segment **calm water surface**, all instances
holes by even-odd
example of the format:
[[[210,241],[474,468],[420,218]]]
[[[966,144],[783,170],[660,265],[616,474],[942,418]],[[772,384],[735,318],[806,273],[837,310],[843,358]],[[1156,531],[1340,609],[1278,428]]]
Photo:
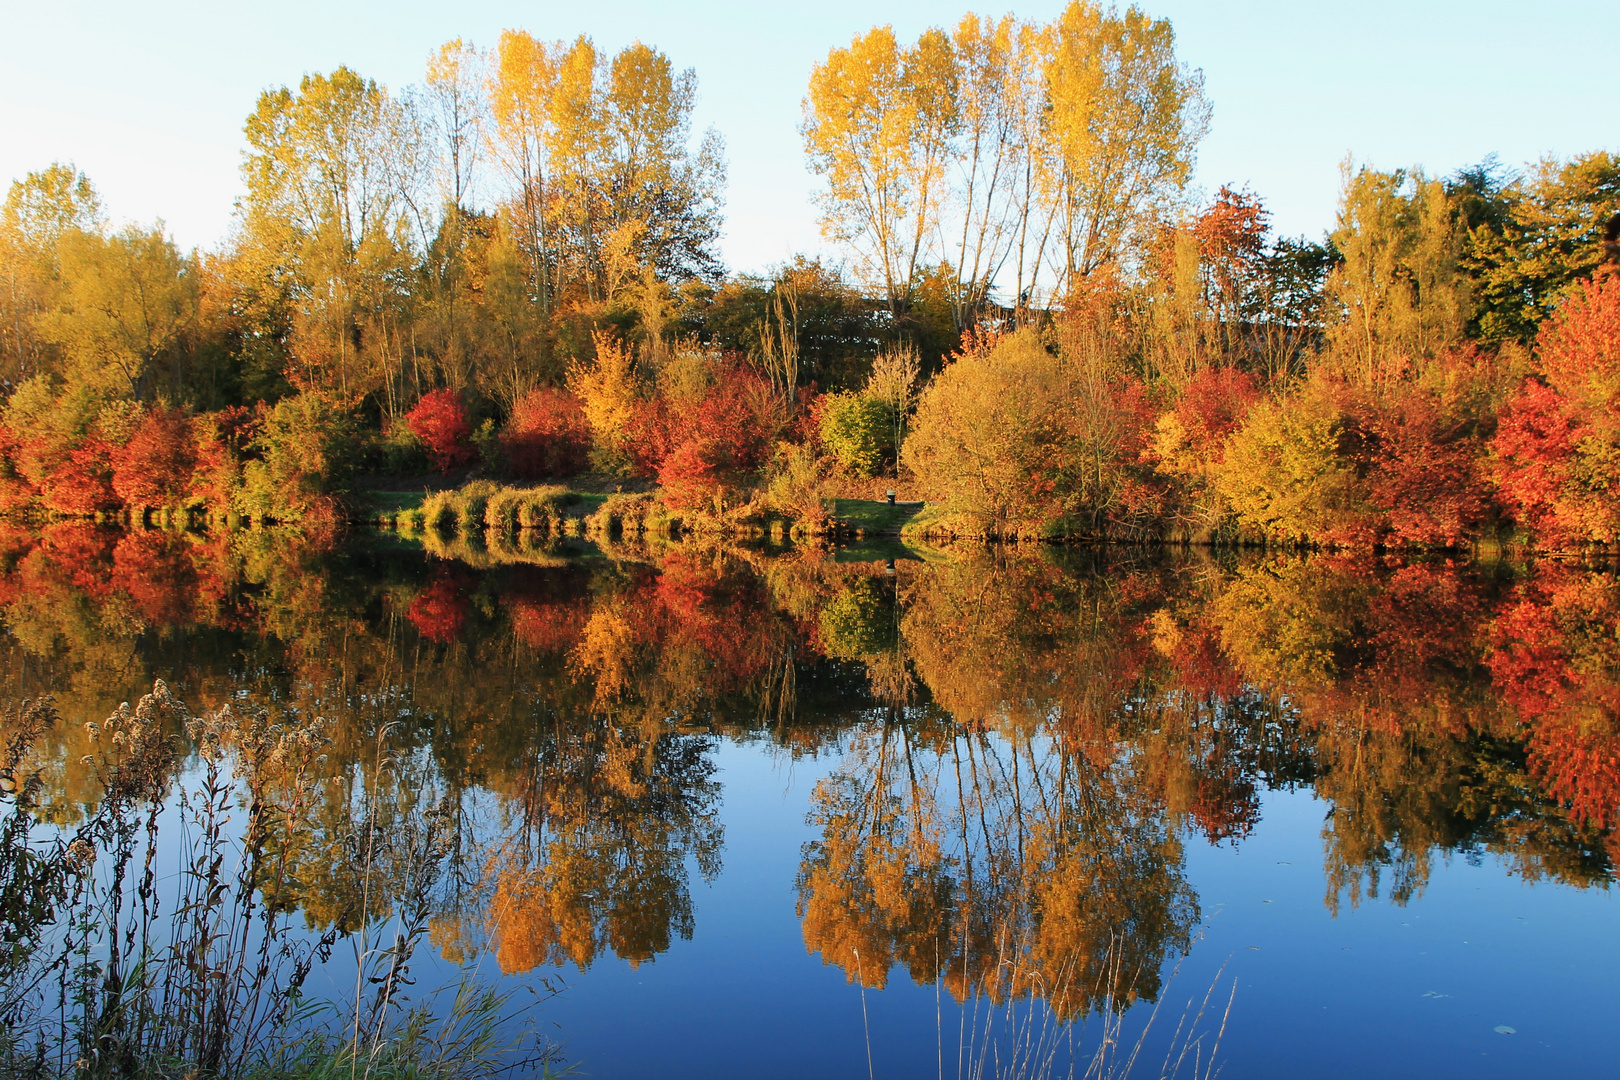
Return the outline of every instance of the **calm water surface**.
[[[164,678],[195,710],[233,701],[329,725],[328,776],[291,891],[313,930],[358,922],[353,883],[326,844],[386,745],[412,783],[444,797],[457,831],[416,978],[423,989],[472,970],[537,1003],[525,1013],[591,1076],[954,1077],[1018,1057],[1021,1033],[1050,1051],[1052,1076],[1091,1056],[1112,1008],[1154,1077],[1182,1019],[1206,1053],[1225,1017],[1219,1052],[1227,1076],[1549,1076],[1604,1073],[1615,1059],[1620,947],[1612,828],[1620,793],[1620,586],[1605,568],[1043,552],[917,556],[904,548],[832,551],[556,546],[363,538],[321,548],[260,533],[215,538],[61,527],[8,537],[1,589],[11,696],[53,693],[67,721],[53,749],[52,812],[67,821],[97,797],[73,732]],[[429,801],[398,797],[386,809],[403,821]]]

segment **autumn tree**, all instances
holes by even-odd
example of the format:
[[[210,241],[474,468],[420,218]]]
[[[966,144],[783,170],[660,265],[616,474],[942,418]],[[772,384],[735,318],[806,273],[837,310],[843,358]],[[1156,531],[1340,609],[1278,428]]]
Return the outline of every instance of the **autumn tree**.
[[[1052,354],[1033,331],[1027,330],[968,350],[931,381],[919,398],[916,416],[902,450],[902,462],[913,472],[925,497],[939,501],[990,531],[1024,533],[1059,527],[1062,519],[1073,518],[1069,528],[1103,531],[1132,484],[1131,472],[1147,434],[1148,417],[1138,383],[1090,368],[1082,357]]]
[[[527,256],[530,296],[546,311],[568,290],[588,304],[610,304],[620,295],[634,309],[651,283],[694,277],[715,280],[721,268],[714,252],[725,171],[721,138],[711,130],[692,149],[690,123],[696,88],[695,72],[677,72],[666,55],[639,42],[608,58],[585,36],[570,44],[538,42],[525,32],[508,30],[501,36],[492,68],[490,94],[495,146],[516,186],[513,209]]]
[[[378,84],[341,66],[329,75],[306,75],[296,92],[283,87],[263,93],[245,126],[247,145],[242,170],[247,190],[242,202],[244,256],[256,277],[272,282],[290,308],[294,380],[302,386],[352,399],[376,391],[386,416],[399,415],[407,405],[408,298],[403,288],[423,223],[421,197],[425,174],[421,124],[412,111]]]
[[[1121,16],[1089,2],[1073,0],[1038,39],[1047,108],[1044,128],[1049,147],[1042,183],[1054,210],[1054,285],[1059,296],[1071,290],[1078,280],[1124,256],[1127,244],[1173,200],[1190,179],[1196,145],[1208,128],[1208,106],[1203,97],[1201,74],[1175,59],[1173,30],[1168,20],[1153,20],[1134,7]]]
[[[640,390],[640,382],[633,354],[609,333],[599,331],[594,337],[595,357],[593,362],[576,361],[569,369],[568,380],[569,391],[579,400],[593,437],[597,464],[622,468],[624,463],[624,450]]]
[[[482,145],[481,128],[485,110],[483,87],[483,59],[470,43],[458,38],[444,44],[428,58],[424,80],[429,113],[427,122],[437,139],[442,170],[441,183],[442,200],[455,210],[467,210]]]
[[[60,277],[56,247],[62,236],[72,232],[100,234],[105,223],[100,199],[89,179],[70,164],[56,163],[12,183],[0,212],[0,369],[13,384],[38,373],[47,365],[49,345],[36,328],[36,318],[53,307]]]
[[[347,409],[323,396],[307,392],[284,399],[262,410],[250,448],[254,455],[243,467],[242,489],[238,495],[238,509],[247,516],[287,523],[332,521],[340,509],[339,499],[353,467],[353,418]]]
[[[913,46],[901,47],[889,26],[858,35],[847,49],[835,49],[812,70],[802,131],[812,170],[826,178],[828,186],[823,198],[823,227],[829,237],[852,246],[865,277],[884,293],[892,315],[902,315],[908,309],[948,193],[946,173],[948,142],[955,120],[956,73],[949,37],[937,30],[926,31]]]
[[[1338,220],[1332,239],[1342,261],[1329,277],[1326,288],[1334,308],[1328,317],[1328,341],[1336,368],[1368,388],[1390,382],[1461,341],[1471,310],[1471,288],[1460,263],[1466,234],[1441,182],[1415,172],[1382,173],[1363,167],[1356,169],[1348,159],[1342,169],[1343,183]]]
[[[1606,151],[1576,155],[1567,161],[1545,158],[1520,173],[1502,173],[1491,160],[1460,172],[1450,181],[1450,193],[1469,229],[1461,263],[1472,278],[1474,305],[1471,332],[1487,344],[1511,340],[1527,345],[1534,340],[1537,326],[1576,282],[1593,272],[1604,258],[1601,241],[1604,226],[1620,208],[1620,157]]]
[[[59,347],[63,356],[62,376],[68,384],[105,397],[149,398],[156,382],[174,399],[183,393],[188,337],[197,327],[199,296],[192,260],[183,257],[159,227],[149,230],[132,225],[110,236],[76,230],[63,234],[57,245],[63,287],[57,307],[37,320],[44,336]]]

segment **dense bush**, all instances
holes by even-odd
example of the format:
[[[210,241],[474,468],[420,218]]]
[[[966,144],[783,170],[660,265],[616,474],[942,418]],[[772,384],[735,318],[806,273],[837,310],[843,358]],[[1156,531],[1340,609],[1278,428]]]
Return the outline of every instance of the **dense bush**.
[[[895,454],[894,437],[895,427],[891,410],[884,404],[862,393],[844,392],[826,396],[821,402],[819,436],[827,451],[855,476],[865,478],[874,477]]]
[[[563,391],[549,388],[540,388],[531,391],[518,401],[500,438],[508,470],[515,476],[527,479],[575,475],[587,466],[591,443],[591,430],[583,408],[577,398]]]
[[[1022,332],[972,348],[942,371],[924,391],[901,455],[923,494],[1000,532],[1028,533],[1049,530],[1054,522],[1071,521],[1084,531],[1131,527],[1148,492],[1139,480],[1139,458],[1146,445],[1151,418],[1140,384],[1128,378],[1099,372],[1052,354],[1032,331]]]
[[[130,506],[160,507],[177,505],[183,501],[189,489],[198,458],[197,440],[191,424],[179,410],[157,407],[147,412],[126,443],[112,452],[112,487],[119,500]]]
[[[471,443],[472,425],[458,392],[441,388],[424,395],[405,417],[406,425],[422,441],[435,468],[443,474],[474,461],[476,453]]]
[[[1578,286],[1542,328],[1536,351],[1542,378],[1528,378],[1504,408],[1492,447],[1496,458],[1495,478],[1503,503],[1523,527],[1551,546],[1588,542],[1614,543],[1620,536],[1620,274],[1611,273]]]
[[[264,410],[249,450],[257,456],[245,464],[238,508],[249,517],[286,522],[333,518],[339,511],[338,495],[345,489],[354,458],[353,415],[321,394],[305,393],[284,399]]]

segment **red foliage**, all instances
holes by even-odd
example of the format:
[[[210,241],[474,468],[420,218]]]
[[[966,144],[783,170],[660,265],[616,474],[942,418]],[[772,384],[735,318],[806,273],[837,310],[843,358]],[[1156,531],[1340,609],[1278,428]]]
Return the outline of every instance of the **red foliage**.
[[[638,475],[662,477],[667,461],[688,444],[701,444],[700,458],[716,473],[716,483],[729,484],[740,474],[759,470],[769,459],[779,427],[769,383],[756,372],[733,362],[719,366],[716,381],[701,400],[693,402],[652,401],[639,404],[628,425],[627,448]],[[694,463],[687,452],[688,461],[675,467],[677,474],[690,474]]]
[[[122,534],[113,550],[112,587],[129,595],[144,620],[149,624],[161,626],[178,626],[192,622],[197,583],[195,570],[183,547],[169,535],[154,530]]]
[[[1189,813],[1196,825],[1212,843],[1246,838],[1260,821],[1259,797],[1254,783],[1243,775],[1238,767],[1229,763],[1224,766],[1212,761],[1196,781],[1196,792]]]
[[[1511,602],[1503,607],[1490,627],[1491,652],[1488,661],[1494,684],[1524,722],[1561,717],[1581,724],[1620,717],[1620,641],[1613,628],[1620,623],[1620,590],[1606,577],[1552,564],[1540,565],[1534,577],[1516,588]]]
[[[1620,819],[1620,734],[1612,730],[1583,732],[1576,724],[1556,721],[1537,725],[1529,741],[1529,764],[1531,773],[1544,781],[1548,793],[1569,806],[1577,820],[1608,829]]]
[[[590,616],[588,598],[559,599],[518,596],[505,599],[514,636],[529,648],[541,653],[560,653],[570,651],[579,641]]]
[[[723,460],[722,449],[719,444],[711,440],[692,439],[682,443],[664,459],[658,470],[658,481],[663,490],[662,499],[672,510],[685,511],[710,506],[724,487],[718,462]]]
[[[475,453],[469,442],[472,427],[459,395],[447,388],[427,393],[405,417],[408,427],[425,445],[435,467],[442,473],[447,473],[473,460]]]
[[[1538,360],[1549,384],[1573,405],[1581,420],[1599,430],[1607,438],[1620,437],[1620,274],[1610,272],[1576,284],[1558,309],[1542,324],[1537,343]]]
[[[1565,497],[1564,489],[1580,430],[1570,415],[1567,401],[1553,388],[1535,380],[1527,380],[1503,410],[1492,445],[1497,461],[1495,481],[1501,501],[1519,523],[1547,541],[1568,538],[1579,525]]]
[[[1218,629],[1201,621],[1187,628],[1179,635],[1170,657],[1179,685],[1193,695],[1210,700],[1231,700],[1243,690],[1243,679],[1220,644]]]
[[[50,474],[43,485],[43,503],[49,509],[66,515],[86,515],[113,508],[118,504],[111,485],[113,471],[111,448],[100,437],[88,437],[68,453],[67,459]]]
[[[715,441],[722,468],[732,471],[750,471],[760,469],[770,457],[775,432],[772,418],[771,391],[767,381],[751,370],[733,365],[700,404],[686,419],[685,432],[688,438],[699,435]]]
[[[674,449],[672,438],[673,425],[669,411],[662,399],[635,403],[627,423],[625,448],[630,457],[634,474],[645,477],[655,477],[663,462]]]
[[[662,637],[695,642],[713,665],[714,674],[724,677],[712,689],[743,684],[769,664],[774,645],[766,616],[769,608],[754,578],[739,579],[719,573],[711,561],[672,551],[662,560],[653,596],[662,615]]]
[[[1204,367],[1190,380],[1175,410],[1190,445],[1201,451],[1216,452],[1229,434],[1238,428],[1262,395],[1251,374],[1232,367]]]
[[[469,590],[470,582],[464,575],[455,571],[445,571],[438,574],[433,582],[410,603],[406,616],[428,640],[441,644],[453,642],[462,634],[470,604]]]
[[[197,448],[192,427],[180,410],[155,407],[149,410],[126,444],[112,450],[112,489],[126,506],[153,507],[176,505],[184,498],[197,462]]]
[[[564,391],[541,387],[526,394],[515,406],[501,437],[509,468],[514,475],[525,478],[537,478],[574,475],[586,467],[591,440],[591,432],[579,400]]]
[[[1620,478],[1614,459],[1620,452],[1620,274],[1607,273],[1576,285],[1561,306],[1542,325],[1536,354],[1546,382],[1527,381],[1502,412],[1493,446],[1497,460],[1496,480],[1503,504],[1542,542],[1552,544],[1595,540],[1613,541],[1620,533],[1620,510],[1612,490]]]
[[[1475,465],[1478,444],[1455,425],[1447,425],[1433,399],[1415,392],[1398,403],[1375,411],[1366,421],[1365,428],[1376,440],[1377,448],[1368,476],[1371,502],[1386,515],[1389,532],[1385,542],[1449,547],[1464,544],[1479,532],[1488,512],[1488,497]]]
[[[24,558],[19,569],[26,588],[40,593],[67,588],[77,591],[94,600],[104,599],[112,590],[107,564],[116,533],[90,523],[54,523],[41,531],[39,545]]]
[[[1198,243],[1201,261],[1207,266],[1218,290],[1231,295],[1255,271],[1263,254],[1270,214],[1256,197],[1246,190],[1237,192],[1224,184],[1218,192],[1214,203],[1195,220],[1191,232]]]

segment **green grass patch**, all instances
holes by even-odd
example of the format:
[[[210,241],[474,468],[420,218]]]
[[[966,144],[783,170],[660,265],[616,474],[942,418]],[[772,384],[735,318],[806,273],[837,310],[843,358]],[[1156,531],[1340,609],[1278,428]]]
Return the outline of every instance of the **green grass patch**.
[[[918,503],[892,505],[883,500],[834,499],[833,517],[841,526],[852,529],[862,529],[870,533],[899,534],[902,528],[925,510],[925,504]]]
[[[382,518],[395,519],[400,511],[408,509],[420,509],[427,493],[423,491],[362,491],[354,493],[353,500],[356,507],[366,518]]]

